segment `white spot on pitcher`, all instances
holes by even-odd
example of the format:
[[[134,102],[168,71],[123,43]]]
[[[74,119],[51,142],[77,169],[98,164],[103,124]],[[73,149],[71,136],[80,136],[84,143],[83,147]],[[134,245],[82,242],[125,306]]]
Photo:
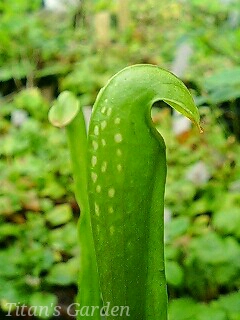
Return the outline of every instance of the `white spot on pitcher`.
[[[117,165],[117,169],[119,172],[122,171],[122,166],[123,165],[119,164]]]
[[[116,152],[119,157],[120,155],[121,157],[122,153],[121,149],[117,149],[117,152]]]
[[[110,234],[113,235],[115,231],[115,230],[114,226],[110,226],[110,230],[109,228],[110,232]]]
[[[105,129],[107,125],[107,121],[105,120],[104,119],[101,123],[101,129],[104,130]]]
[[[96,156],[92,156],[91,163],[93,167],[97,164],[97,157]]]
[[[95,183],[97,179],[98,176],[97,175],[95,172],[92,172],[91,175],[92,181]]]
[[[94,133],[97,137],[99,134],[99,126],[97,125],[95,125],[94,129]]]
[[[96,202],[95,203],[95,212],[98,217],[100,214],[99,206],[98,206]]]
[[[99,194],[101,191],[101,186],[99,185],[97,185],[96,190]]]
[[[95,152],[98,148],[98,143],[97,142],[93,140],[92,143],[92,145]]]
[[[118,117],[116,119],[115,117],[114,123],[116,124],[120,124],[121,119]]]
[[[115,194],[115,189],[114,188],[110,188],[108,191],[108,196],[111,198],[113,198]]]
[[[122,142],[122,135],[120,133],[116,133],[118,134],[115,134],[114,139],[116,143],[118,143]]]
[[[104,114],[106,110],[106,106],[103,106],[101,110],[102,113]]]
[[[105,160],[102,164],[101,169],[102,172],[106,172],[107,167],[107,163]]]

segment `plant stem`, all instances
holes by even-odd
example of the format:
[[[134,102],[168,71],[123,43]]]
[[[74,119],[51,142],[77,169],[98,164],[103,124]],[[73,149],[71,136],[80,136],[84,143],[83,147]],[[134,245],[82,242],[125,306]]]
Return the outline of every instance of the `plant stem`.
[[[94,247],[91,227],[89,206],[87,188],[87,162],[86,158],[87,150],[87,139],[85,123],[81,108],[77,115],[73,120],[66,128],[72,164],[72,167],[75,184],[75,190],[76,198],[81,210],[81,215],[78,224],[79,235],[81,252],[80,259],[79,291],[78,296],[78,301],[82,308],[84,306],[97,306],[101,307],[101,303],[99,285],[99,281]],[[92,318],[96,320],[101,319],[100,315],[96,312]],[[78,315],[78,319],[89,319],[89,316],[82,316]]]

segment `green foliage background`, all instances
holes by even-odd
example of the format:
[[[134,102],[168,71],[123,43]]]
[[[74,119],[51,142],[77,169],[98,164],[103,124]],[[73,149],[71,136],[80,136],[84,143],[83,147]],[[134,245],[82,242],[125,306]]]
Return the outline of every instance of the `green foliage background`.
[[[47,113],[53,99],[63,90],[71,90],[83,105],[92,105],[99,90],[113,74],[127,65],[138,63],[153,63],[170,70],[179,46],[184,43],[190,44],[193,52],[183,78],[195,97],[202,116],[203,136],[193,128],[180,137],[172,133],[172,117],[164,105],[159,114],[153,109],[155,120],[166,141],[169,167],[166,194],[166,269],[169,291],[169,320],[176,320],[236,320],[240,319],[240,147],[237,139],[240,133],[240,66],[240,22],[239,1],[181,1],[132,1],[129,5],[131,20],[123,33],[117,30],[117,2],[86,1],[74,19],[74,9],[61,14],[40,9],[40,1],[1,1],[0,5],[0,210],[0,305],[3,312],[7,310],[7,302],[17,302],[28,305],[68,305],[74,302],[79,256],[76,227],[79,211],[74,198],[69,156],[64,132],[54,128],[47,122]],[[95,40],[94,15],[104,9],[111,14],[110,44],[100,47]]]

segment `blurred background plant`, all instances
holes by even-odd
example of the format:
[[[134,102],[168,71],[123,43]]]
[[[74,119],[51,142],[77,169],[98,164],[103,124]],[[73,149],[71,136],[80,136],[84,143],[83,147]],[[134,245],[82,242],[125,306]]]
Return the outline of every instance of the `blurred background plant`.
[[[181,128],[181,121],[177,121],[164,103],[158,103],[153,110],[153,120],[167,141],[169,166],[167,182],[165,219],[166,223],[166,269],[169,292],[169,320],[240,320],[240,314],[240,148],[239,144],[240,130],[240,19],[239,0],[187,1],[148,0],[141,2],[136,0],[94,1],[52,1],[29,0],[8,1],[0,0],[0,186],[0,304],[2,315],[8,310],[7,303],[18,302],[27,306],[46,305],[53,309],[56,304],[61,306],[61,319],[68,319],[67,307],[75,301],[79,254],[76,227],[79,211],[74,198],[70,164],[64,133],[52,127],[47,120],[47,113],[51,103],[62,90],[71,90],[84,106],[92,106],[99,90],[113,74],[127,65],[138,63],[152,63],[171,70],[182,78],[193,94],[201,112],[204,134],[200,135],[189,126]]]

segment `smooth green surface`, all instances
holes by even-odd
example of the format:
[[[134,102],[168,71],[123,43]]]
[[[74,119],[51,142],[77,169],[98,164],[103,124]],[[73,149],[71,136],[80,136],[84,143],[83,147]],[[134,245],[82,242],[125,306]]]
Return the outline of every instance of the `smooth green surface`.
[[[199,136],[194,129],[190,131],[190,136],[181,146],[172,132],[172,120],[163,107],[157,117],[164,117],[159,126],[168,148],[168,176],[165,204],[169,211],[173,213],[172,221],[181,217],[189,217],[191,223],[185,232],[167,241],[170,248],[179,252],[174,258],[184,269],[184,283],[175,289],[168,283],[169,298],[189,294],[197,300],[210,301],[223,292],[222,279],[228,277],[223,291],[226,296],[239,287],[239,254],[232,252],[230,257],[225,250],[226,261],[221,264],[204,264],[196,277],[196,265],[201,265],[201,255],[187,266],[182,258],[192,254],[188,245],[201,234],[216,232],[223,239],[230,236],[240,248],[240,227],[230,213],[233,209],[239,212],[240,178],[239,162],[240,156],[239,142],[235,141],[219,116],[219,106],[213,102],[217,87],[211,93],[207,87],[207,78],[215,73],[221,83],[218,71],[230,71],[240,65],[239,19],[234,19],[234,8],[239,12],[239,1],[231,1],[220,4],[220,0],[213,10],[208,0],[176,2],[148,0],[142,2],[131,0],[132,27],[122,37],[114,23],[110,25],[113,42],[105,49],[97,51],[89,24],[73,29],[72,15],[57,22],[55,10],[50,16],[44,10],[31,12],[42,1],[1,1],[1,67],[0,148],[1,194],[0,199],[1,221],[0,229],[1,247],[1,264],[0,295],[1,301],[20,301],[29,305],[29,297],[36,291],[55,293],[64,292],[69,301],[74,301],[73,293],[66,286],[59,289],[60,283],[42,285],[54,265],[78,254],[75,232],[76,207],[72,195],[73,187],[69,162],[69,152],[66,148],[64,130],[56,130],[49,125],[46,118],[48,109],[52,103],[52,97],[48,94],[54,90],[54,97],[57,92],[67,89],[75,93],[81,100],[83,105],[92,105],[98,91],[110,76],[127,64],[141,61],[152,62],[167,68],[179,52],[178,48],[188,42],[193,48],[190,63],[183,74],[189,85],[198,96],[196,100],[201,106],[208,104],[207,108],[201,107],[205,134]],[[50,207],[60,203],[70,203],[75,214],[71,221],[53,229],[44,218]],[[187,175],[201,158],[210,174],[210,179],[203,185],[186,180]],[[11,112],[19,108],[29,114],[27,122],[20,128],[12,127]],[[231,92],[226,87],[229,77],[224,77],[222,98]],[[85,22],[93,21],[93,14],[87,13]],[[224,106],[224,111],[229,115],[230,110],[228,101]],[[228,82],[232,95],[239,94]],[[25,15],[22,9],[24,2],[28,8]],[[62,277],[69,273],[62,267]],[[226,229],[222,216],[228,220]],[[184,313],[180,306],[177,315]],[[41,287],[35,286],[39,278]],[[227,206],[223,213],[223,201]],[[237,120],[235,112],[232,119]],[[41,250],[35,250],[40,244]],[[234,317],[229,314],[228,320]],[[199,298],[200,291],[204,294]]]
[[[86,130],[82,110],[71,123],[67,127],[67,132],[71,156],[75,186],[75,194],[81,210],[80,218],[78,224],[80,244],[80,269],[79,284],[78,301],[81,306],[101,306],[99,286],[99,281],[92,235],[91,228],[88,197],[87,186],[87,169],[86,156],[87,152],[86,149],[87,145],[86,140]],[[79,316],[79,319],[89,319],[89,316]],[[95,320],[101,319],[97,312],[94,318]]]
[[[79,103],[79,102],[72,93],[68,91],[63,91],[59,96],[56,102],[52,107],[49,112],[49,120],[54,126],[59,127],[64,127],[70,123],[75,118],[78,113],[80,108]]]
[[[163,212],[166,171],[166,160],[165,145],[163,139],[153,126],[150,114],[151,107],[157,100],[163,100],[192,120],[199,126],[199,115],[189,92],[182,82],[169,72],[152,65],[137,65],[127,68],[115,75],[100,92],[95,103],[90,124],[88,141],[89,185],[89,200],[93,232],[103,300],[105,304],[109,302],[111,306],[128,306],[131,319],[154,319],[167,320],[167,300],[164,264],[163,235]],[[109,316],[108,319],[129,319],[129,317],[123,315],[122,317]]]
[[[87,138],[84,118],[77,99],[69,92],[62,92],[56,103],[49,112],[49,119],[52,124],[59,127],[66,126],[66,130],[70,152],[73,173],[75,185],[75,195],[81,211],[78,227],[81,253],[80,251],[80,266],[79,283],[78,302],[81,306],[101,306],[98,275],[90,221],[89,205],[87,187]],[[94,319],[99,320],[100,316],[97,312]],[[88,319],[88,316],[77,316],[82,319]]]

